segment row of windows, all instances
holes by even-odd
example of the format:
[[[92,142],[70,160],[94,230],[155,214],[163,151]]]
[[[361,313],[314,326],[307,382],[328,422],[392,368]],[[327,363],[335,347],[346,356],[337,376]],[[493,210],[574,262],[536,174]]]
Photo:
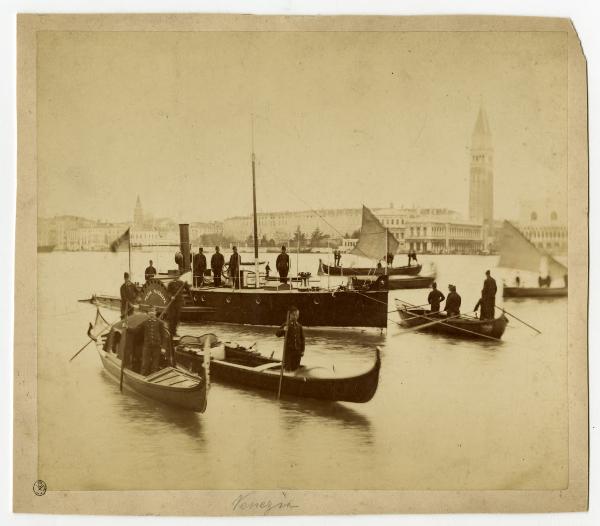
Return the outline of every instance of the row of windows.
[[[526,230],[526,234],[529,238],[534,239],[550,238],[557,239],[564,239],[568,237],[568,234],[566,230]]]
[[[550,217],[551,221],[555,221],[558,220],[558,215],[556,211],[552,211],[550,215]],[[530,215],[530,220],[532,221],[536,221],[538,218],[538,216],[537,212],[533,211]]]

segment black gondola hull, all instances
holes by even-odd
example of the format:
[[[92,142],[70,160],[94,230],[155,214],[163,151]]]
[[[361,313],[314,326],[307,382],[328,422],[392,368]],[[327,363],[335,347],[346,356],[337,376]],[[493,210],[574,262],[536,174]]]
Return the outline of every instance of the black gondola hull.
[[[385,274],[385,268],[366,267],[356,267],[330,266],[320,261],[319,273],[332,276],[357,276],[380,275]],[[418,275],[422,268],[422,264],[412,266],[388,267],[387,272],[388,275]]]

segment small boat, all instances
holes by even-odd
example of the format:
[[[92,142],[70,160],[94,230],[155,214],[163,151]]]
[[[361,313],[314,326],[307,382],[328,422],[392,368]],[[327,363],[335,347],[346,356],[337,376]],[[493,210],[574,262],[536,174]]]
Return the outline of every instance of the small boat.
[[[55,249],[55,245],[38,245],[37,250],[38,253],[47,253],[51,252]]]
[[[242,266],[254,266],[255,264],[255,262],[251,261],[243,261],[239,264]],[[258,264],[261,265],[265,265],[266,263],[266,261],[259,261]],[[210,275],[210,271],[209,269],[209,274],[207,275]]]
[[[568,297],[568,287],[515,287],[503,286],[503,298],[543,298]]]
[[[385,274],[385,268],[367,267],[353,267],[333,266],[325,264],[320,258],[319,263],[319,275],[342,276],[358,276],[381,275]],[[389,267],[387,268],[388,275],[418,275],[422,268],[421,264],[411,266]]]
[[[480,320],[474,317],[463,315],[443,321],[446,317],[444,313],[434,312],[419,308],[411,308],[397,300],[397,309],[404,326],[411,328],[417,328],[422,331],[469,339],[488,339],[499,340],[502,336],[505,330],[508,320],[504,314],[492,320]]]
[[[370,209],[363,205],[361,227],[358,241],[349,253],[376,261],[385,258],[387,254],[395,254],[400,244],[395,237],[379,220]],[[382,267],[347,267],[326,265],[320,258],[318,273],[333,276],[357,276],[380,275],[386,273],[386,269]],[[387,275],[417,275],[421,270],[421,265],[410,266],[388,267]]]
[[[500,256],[498,267],[529,272],[538,274],[539,287],[515,286],[503,286],[503,298],[552,298],[568,296],[568,268],[552,256],[536,246],[528,239],[510,221],[504,221],[503,227],[499,234]],[[553,287],[549,286],[551,282],[562,282],[563,286],[559,287]]]
[[[113,380],[120,384],[121,372],[121,357],[125,354],[127,364],[123,371],[123,387],[146,397],[165,404],[187,410],[202,413],[207,409],[207,391],[208,383],[206,370],[201,364],[193,374],[181,368],[168,365],[168,356],[163,357],[160,370],[146,376],[139,373],[140,366],[141,348],[143,344],[143,324],[148,318],[148,314],[138,313],[127,318],[127,324],[122,320],[111,326],[109,332],[97,340],[97,349],[104,367]]]
[[[390,290],[413,289],[429,288],[435,279],[435,276],[391,276],[384,275],[376,277],[372,276],[351,277],[351,281],[353,289],[378,290]]]
[[[277,395],[281,373],[281,360],[265,357],[256,351],[229,342],[223,343],[213,334],[207,334],[199,337],[185,336],[181,337],[175,346],[175,360],[178,366],[186,367],[193,373],[202,367],[206,341],[209,341],[211,355],[210,368],[212,378],[233,385],[268,390]],[[343,374],[336,372],[334,368],[319,366],[301,365],[299,369],[293,372],[284,372],[282,383],[282,394],[286,395],[324,400],[363,403],[370,401],[377,390],[381,363],[379,347],[377,348],[374,362],[368,370],[357,375]]]

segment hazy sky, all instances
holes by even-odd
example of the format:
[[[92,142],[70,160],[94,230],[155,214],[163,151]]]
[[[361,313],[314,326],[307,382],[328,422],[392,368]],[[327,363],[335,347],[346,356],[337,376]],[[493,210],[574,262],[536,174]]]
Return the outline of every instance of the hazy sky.
[[[138,193],[146,210],[181,221],[209,220],[251,213],[251,113],[255,114],[258,211],[335,207],[410,205],[448,207],[468,214],[469,149],[473,127],[481,102],[487,110],[494,143],[495,217],[517,217],[519,200],[539,193],[566,196],[567,40],[564,33],[434,33],[144,32],[47,32],[38,35],[38,191],[40,216],[71,214],[110,220],[130,220]]]

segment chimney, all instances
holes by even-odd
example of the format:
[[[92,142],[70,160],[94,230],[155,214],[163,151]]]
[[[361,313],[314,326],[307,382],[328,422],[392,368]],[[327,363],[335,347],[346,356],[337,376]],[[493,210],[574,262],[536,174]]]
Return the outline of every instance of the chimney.
[[[191,271],[191,248],[189,234],[189,224],[179,224],[180,238],[180,250],[183,256],[184,266],[184,272]]]

